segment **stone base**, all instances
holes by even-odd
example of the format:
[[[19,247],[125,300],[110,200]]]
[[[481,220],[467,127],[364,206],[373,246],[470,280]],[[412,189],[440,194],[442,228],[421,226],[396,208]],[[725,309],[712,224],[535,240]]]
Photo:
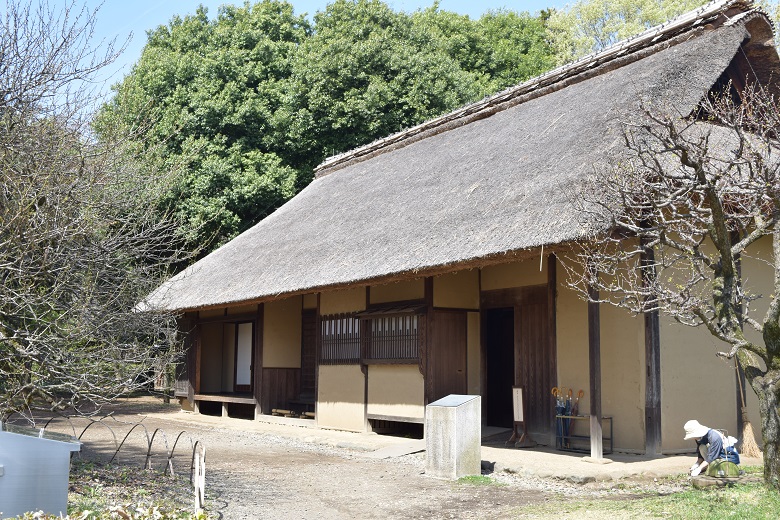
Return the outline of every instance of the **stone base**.
[[[741,477],[717,477],[701,476],[692,477],[692,484],[695,489],[704,489],[716,487],[720,488],[725,487],[731,487],[742,481]]]
[[[581,459],[585,462],[596,464],[609,464],[613,462],[611,459],[605,458],[595,458],[588,456],[586,456]]]

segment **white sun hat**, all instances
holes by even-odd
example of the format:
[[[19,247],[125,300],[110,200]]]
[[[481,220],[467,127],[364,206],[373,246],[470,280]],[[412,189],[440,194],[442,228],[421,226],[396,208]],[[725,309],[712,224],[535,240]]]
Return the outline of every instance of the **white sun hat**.
[[[705,436],[710,429],[710,428],[701,424],[696,420],[690,420],[685,423],[684,428],[686,434],[683,440],[688,440],[692,438],[697,438]]]

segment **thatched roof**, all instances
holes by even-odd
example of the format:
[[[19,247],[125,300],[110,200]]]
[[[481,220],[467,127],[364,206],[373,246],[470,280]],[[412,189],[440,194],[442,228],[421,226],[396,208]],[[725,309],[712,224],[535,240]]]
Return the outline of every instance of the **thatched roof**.
[[[740,51],[752,45],[761,51],[772,34],[765,16],[747,10],[743,2],[722,0],[668,25],[431,122],[324,162],[312,184],[266,219],[173,278],[152,294],[148,302],[156,307],[174,310],[192,309],[263,300],[279,296],[440,272],[512,257],[528,250],[578,239],[595,231],[571,201],[571,194],[594,168],[604,167],[610,157],[621,152],[622,121],[644,103],[673,109],[682,114],[691,113]],[[772,47],[774,62],[765,70],[778,70],[777,54]]]

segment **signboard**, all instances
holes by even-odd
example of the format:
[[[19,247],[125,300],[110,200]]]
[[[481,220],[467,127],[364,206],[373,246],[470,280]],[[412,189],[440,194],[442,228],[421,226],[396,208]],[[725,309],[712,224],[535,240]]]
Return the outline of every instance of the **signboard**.
[[[524,422],[523,389],[522,387],[513,387],[513,413],[515,422]]]
[[[527,431],[527,426],[524,419],[526,414],[526,404],[524,398],[525,396],[523,387],[513,387],[512,391],[513,403],[513,432],[511,438],[505,443],[508,445],[513,444],[516,448],[532,447],[536,445],[529,437]]]

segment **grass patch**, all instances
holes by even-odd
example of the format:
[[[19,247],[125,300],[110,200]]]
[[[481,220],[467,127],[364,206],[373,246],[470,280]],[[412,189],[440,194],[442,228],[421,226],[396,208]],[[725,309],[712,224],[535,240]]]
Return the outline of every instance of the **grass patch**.
[[[745,483],[729,488],[714,488],[705,490],[687,489],[683,491],[666,495],[643,496],[639,495],[625,496],[615,495],[603,498],[560,502],[552,502],[537,506],[528,507],[518,513],[517,518],[557,518],[555,520],[603,518],[608,515],[611,520],[641,518],[696,518],[700,520],[740,519],[751,520],[776,519],[780,510],[780,493],[769,489],[760,483]]]
[[[148,471],[138,468],[119,465],[111,465],[73,459],[71,467],[68,512],[69,518],[81,520],[96,520],[120,518],[147,519],[175,519],[208,518],[204,516],[196,516],[192,514],[194,499],[187,477],[173,478],[155,471]]]
[[[482,475],[472,475],[459,478],[457,482],[461,484],[480,485],[478,486],[487,485],[502,485],[494,479],[490,477]]]

